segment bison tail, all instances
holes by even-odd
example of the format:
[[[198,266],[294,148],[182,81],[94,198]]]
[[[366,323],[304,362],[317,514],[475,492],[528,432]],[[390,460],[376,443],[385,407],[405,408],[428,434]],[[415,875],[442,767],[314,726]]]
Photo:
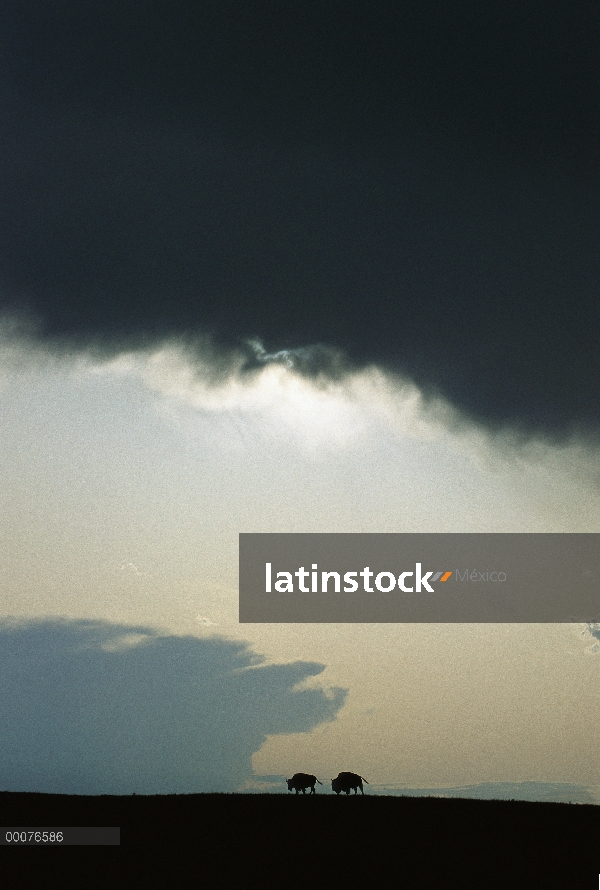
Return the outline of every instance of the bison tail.
[[[365,777],[361,777],[362,781],[363,781],[368,784],[369,784],[367,780],[365,779],[363,778]]]
[[[320,782],[321,781],[317,779],[315,780],[320,784],[324,784]]]

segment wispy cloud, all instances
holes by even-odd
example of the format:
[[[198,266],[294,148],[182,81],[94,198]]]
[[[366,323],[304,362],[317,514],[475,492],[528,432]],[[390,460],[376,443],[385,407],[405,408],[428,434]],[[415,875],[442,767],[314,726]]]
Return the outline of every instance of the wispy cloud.
[[[588,623],[583,633],[589,638],[590,637],[594,640],[585,650],[586,654],[595,655],[600,655],[600,623]]]
[[[251,340],[237,348],[224,348],[209,337],[171,337],[160,342],[123,351],[73,345],[72,341],[39,340],[35,326],[26,319],[6,316],[0,325],[0,379],[6,387],[16,374],[54,370],[79,378],[105,376],[136,382],[155,395],[157,409],[176,418],[177,411],[187,409],[209,415],[232,417],[243,441],[260,431],[269,438],[286,438],[308,451],[323,453],[374,440],[440,442],[490,471],[536,468],[540,472],[575,479],[586,485],[600,486],[600,447],[590,439],[575,434],[558,444],[507,426],[490,427],[475,423],[441,396],[424,392],[408,378],[373,364],[354,370],[341,350],[317,345],[305,345],[269,353],[259,340]]]

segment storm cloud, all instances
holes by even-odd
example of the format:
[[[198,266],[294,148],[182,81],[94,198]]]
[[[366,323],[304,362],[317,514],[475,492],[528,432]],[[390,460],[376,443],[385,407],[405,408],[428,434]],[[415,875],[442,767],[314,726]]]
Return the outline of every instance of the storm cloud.
[[[260,341],[267,355],[312,355],[300,371],[335,373],[372,366],[403,375],[429,397],[444,397],[468,416],[494,429],[507,427],[556,439],[597,431],[600,419],[597,351],[600,199],[598,168],[598,12],[591,4],[444,5],[432,1],[417,5],[324,3],[309,9],[296,4],[180,3],[37,3],[5,6],[0,15],[3,38],[0,242],[0,301],[6,312],[31,317],[48,343],[113,351],[149,347],[169,337],[209,337],[227,366],[231,352],[244,352],[251,368],[259,358],[247,341]]]
[[[0,787],[5,790],[79,794],[181,793],[237,790],[252,774],[251,758],[270,734],[308,732],[322,722],[333,720],[345,700],[345,689],[294,689],[298,684],[322,672],[325,665],[309,662],[269,665],[246,644],[213,636],[205,639],[161,635],[147,627],[104,622],[55,620],[3,621],[0,627],[2,690],[0,697],[0,719],[4,728],[0,745]]]

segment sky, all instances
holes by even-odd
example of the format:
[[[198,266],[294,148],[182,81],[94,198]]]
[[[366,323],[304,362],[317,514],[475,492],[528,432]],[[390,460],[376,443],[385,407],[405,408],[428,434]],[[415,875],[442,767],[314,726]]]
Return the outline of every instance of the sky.
[[[280,779],[300,770],[327,780],[341,770],[358,771],[376,789],[510,788],[522,782],[539,799],[560,787],[579,800],[600,800],[599,733],[600,625],[240,625],[238,619],[238,534],[247,532],[599,532],[600,496],[598,329],[599,316],[598,9],[593,3],[340,4],[64,2],[32,1],[0,9],[1,56],[0,235],[0,628],[3,671],[0,789],[81,793],[147,793],[286,788]]]

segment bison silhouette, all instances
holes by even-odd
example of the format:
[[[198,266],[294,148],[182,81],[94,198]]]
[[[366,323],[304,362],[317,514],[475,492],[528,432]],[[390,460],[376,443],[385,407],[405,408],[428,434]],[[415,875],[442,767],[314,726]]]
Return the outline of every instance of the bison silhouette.
[[[323,784],[313,775],[302,773],[296,773],[292,778],[287,780],[288,791],[294,791],[297,795],[301,790],[303,794],[306,793],[306,787],[311,789],[310,793],[315,794],[315,783]]]
[[[359,788],[360,788],[362,794],[364,794],[362,782],[369,784],[366,779],[365,779],[359,775],[349,772],[340,772],[336,778],[332,780],[332,789],[338,796],[340,792],[345,792],[348,796],[350,793],[353,788],[356,795]]]

